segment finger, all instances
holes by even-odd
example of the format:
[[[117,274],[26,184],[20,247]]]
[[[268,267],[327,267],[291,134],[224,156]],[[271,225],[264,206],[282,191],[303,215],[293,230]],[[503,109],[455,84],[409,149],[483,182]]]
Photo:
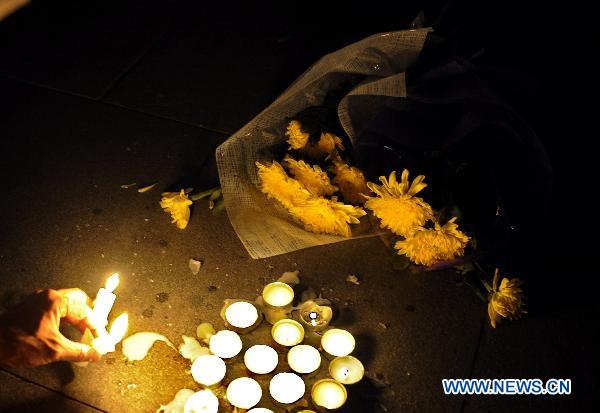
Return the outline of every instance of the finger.
[[[69,361],[73,362],[94,361],[100,360],[101,356],[94,348],[86,344],[74,342],[61,335],[58,340],[59,342],[59,349],[57,350],[56,359],[58,361]]]
[[[61,316],[66,319],[66,321],[78,328],[82,333],[85,329],[89,329],[96,334],[96,329],[94,325],[91,321],[91,309],[88,304],[91,301],[85,292],[79,289],[74,288],[72,289],[68,289],[58,290],[58,292],[63,299],[63,302],[61,306]]]

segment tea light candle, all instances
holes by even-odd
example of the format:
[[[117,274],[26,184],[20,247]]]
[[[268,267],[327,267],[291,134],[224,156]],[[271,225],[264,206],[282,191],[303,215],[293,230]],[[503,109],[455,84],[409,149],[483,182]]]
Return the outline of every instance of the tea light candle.
[[[278,361],[278,354],[272,347],[265,345],[254,345],[247,350],[244,355],[244,362],[248,370],[256,374],[267,374],[273,371],[277,367]]]
[[[321,345],[324,350],[331,355],[339,357],[348,355],[355,349],[355,340],[351,333],[345,330],[339,329],[331,329],[324,333],[321,340]]]
[[[262,390],[258,382],[253,379],[246,377],[241,377],[232,381],[227,388],[226,395],[228,401],[234,406],[243,409],[249,409],[257,405],[262,397]]]
[[[270,380],[269,390],[272,398],[281,403],[288,404],[293,403],[300,399],[305,393],[305,384],[302,378],[293,373],[278,373]]]
[[[225,311],[225,317],[227,322],[232,326],[243,329],[253,326],[257,321],[259,317],[258,311],[254,305],[248,302],[242,301],[237,301],[228,306]]]
[[[293,346],[299,344],[303,340],[304,336],[304,330],[302,326],[297,322],[293,320],[289,319],[283,319],[274,324],[271,331],[273,339],[279,344],[286,346]]]
[[[195,393],[189,397],[184,406],[184,413],[218,413],[219,403],[218,398],[209,390],[202,390]]]
[[[275,413],[271,410],[266,408],[255,408],[250,410],[246,413]]]
[[[211,352],[221,358],[231,358],[236,356],[242,349],[242,342],[238,334],[229,330],[222,330],[210,337],[209,346]]]
[[[118,286],[120,281],[118,272],[108,278],[105,284],[105,287],[99,289],[94,303],[94,306],[90,315],[90,320],[99,331],[108,324],[108,316],[113,306],[116,299],[114,292]]]
[[[360,360],[352,356],[346,356],[342,357],[338,357],[331,361],[329,368],[329,372],[332,378],[343,384],[352,384],[356,383],[362,379],[364,375],[364,367]]]
[[[339,383],[332,379],[323,379],[316,382],[313,386],[311,392],[311,396],[315,404],[317,405],[331,410],[340,408],[345,402],[347,398],[347,392],[343,384]]]
[[[300,305],[298,309],[300,322],[309,330],[314,331],[320,331],[326,329],[333,316],[333,312],[330,306],[321,306],[312,300],[308,300]]]
[[[274,282],[265,286],[263,290],[262,296],[265,303],[270,306],[275,307],[284,307],[288,306],[292,303],[294,296],[294,292],[291,286],[285,283],[281,282]]]
[[[191,372],[195,381],[202,385],[210,387],[215,385],[221,382],[225,376],[226,372],[226,366],[223,360],[215,355],[204,355],[197,358],[192,365]]]
[[[321,355],[317,349],[309,345],[297,345],[290,350],[287,357],[288,363],[291,369],[299,373],[306,374],[311,373],[318,369],[321,363]]]

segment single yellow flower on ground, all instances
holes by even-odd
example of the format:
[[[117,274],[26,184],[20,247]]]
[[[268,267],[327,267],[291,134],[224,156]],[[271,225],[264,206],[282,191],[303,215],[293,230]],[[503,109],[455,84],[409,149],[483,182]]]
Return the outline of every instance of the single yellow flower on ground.
[[[317,165],[312,166],[301,160],[296,160],[287,154],[284,160],[284,162],[293,177],[298,181],[312,194],[318,197],[319,196],[331,195],[339,189],[336,186],[332,185],[326,172],[325,172]]]
[[[390,175],[389,180],[383,176],[379,178],[383,185],[378,185],[370,182],[366,185],[377,195],[373,197],[364,196],[366,200],[365,207],[372,210],[375,216],[381,220],[381,228],[388,228],[396,234],[406,237],[410,235],[417,227],[424,225],[427,220],[433,217],[433,213],[432,208],[421,198],[414,196],[427,186],[423,181],[425,179],[424,175],[420,175],[415,178],[411,184],[408,179],[409,171],[406,169],[402,172],[401,181],[397,183],[395,170]]]
[[[304,200],[309,198],[310,194],[302,184],[296,180],[289,177],[281,165],[274,160],[270,165],[261,164],[260,162],[255,162],[258,169],[258,174],[261,184],[261,191],[266,194],[269,198],[273,198],[282,204],[286,208],[290,208],[295,204],[297,200]]]
[[[402,241],[398,241],[395,245],[399,255],[405,255],[412,261],[417,264],[428,266],[441,262],[450,260],[456,257],[464,255],[464,250],[470,238],[459,230],[455,222],[456,218],[452,218],[445,225],[441,226],[436,222],[433,228],[428,228],[418,227],[413,234]]]
[[[366,201],[362,194],[366,195],[371,192],[367,186],[367,181],[362,171],[355,167],[351,167],[339,159],[333,161],[334,165],[330,169],[335,175],[333,183],[338,186],[341,193],[345,201],[354,204],[362,204]]]
[[[488,307],[488,313],[492,327],[495,328],[497,323],[503,318],[514,319],[518,318],[523,314],[527,313],[524,308],[524,295],[521,288],[522,282],[518,277],[510,280],[504,277],[498,287],[499,272],[496,268],[493,280],[493,286]]]
[[[190,215],[190,206],[193,202],[188,197],[183,188],[179,193],[175,192],[166,192],[162,193],[162,198],[159,205],[167,212],[170,213],[173,220],[172,222],[176,224],[179,229],[185,229],[189,221]]]
[[[367,214],[362,208],[344,204],[336,201],[335,197],[331,200],[323,198],[317,198],[313,197],[305,201],[300,202],[289,209],[291,214],[298,219],[304,224],[306,230],[317,233],[322,233],[339,235],[349,237],[351,234],[350,224],[358,224],[360,217]]]

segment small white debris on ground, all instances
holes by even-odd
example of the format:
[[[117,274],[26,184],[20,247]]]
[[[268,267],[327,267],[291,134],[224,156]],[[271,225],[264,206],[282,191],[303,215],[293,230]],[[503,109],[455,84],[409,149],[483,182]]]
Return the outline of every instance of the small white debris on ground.
[[[357,276],[352,274],[350,275],[348,275],[346,279],[346,282],[357,285],[360,285],[360,282]]]
[[[190,258],[188,262],[188,266],[191,272],[195,275],[197,275],[199,272],[203,264],[204,263],[200,260],[197,260],[193,258]]]

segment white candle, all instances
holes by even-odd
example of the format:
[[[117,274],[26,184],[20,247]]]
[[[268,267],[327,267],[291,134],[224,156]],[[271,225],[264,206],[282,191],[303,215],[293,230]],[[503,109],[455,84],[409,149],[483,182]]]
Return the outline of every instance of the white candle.
[[[303,341],[304,335],[304,330],[302,326],[297,322],[293,320],[289,319],[283,319],[274,324],[272,328],[272,336],[275,341],[279,344],[286,346],[293,346],[298,344]]]
[[[287,358],[288,362],[291,369],[299,373],[306,374],[311,373],[318,369],[321,363],[321,355],[317,349],[309,345],[298,345],[289,350]]]
[[[209,390],[201,390],[189,397],[184,406],[184,413],[217,413],[219,408],[219,402],[217,397]]]
[[[253,326],[257,321],[259,317],[258,311],[254,305],[248,302],[243,301],[239,301],[233,303],[226,308],[225,313],[226,322],[235,327],[244,329]]]
[[[267,374],[273,371],[277,367],[278,361],[278,354],[272,347],[265,345],[254,345],[247,350],[244,355],[244,362],[247,368],[252,372],[256,374]]]
[[[305,393],[305,384],[302,378],[293,373],[279,373],[272,378],[269,386],[269,390],[272,397],[280,403],[289,404],[293,403],[300,399]]]
[[[351,353],[355,347],[355,340],[352,334],[345,330],[339,329],[331,329],[324,333],[321,340],[321,346],[326,352],[334,356],[345,356]]]
[[[115,273],[108,278],[104,288],[100,288],[94,302],[94,307],[90,316],[90,320],[99,331],[108,324],[108,316],[113,306],[117,296],[113,292],[118,287],[120,279],[118,273]]]
[[[123,313],[114,320],[110,328],[110,332],[101,333],[98,337],[93,339],[92,346],[97,352],[103,355],[115,351],[115,347],[125,336],[128,326],[128,317],[127,313]]]
[[[236,356],[242,349],[242,342],[238,334],[229,330],[222,330],[210,337],[209,346],[211,352],[221,358],[231,358]]]
[[[284,307],[288,306],[292,303],[294,296],[294,292],[291,286],[285,283],[281,282],[274,282],[265,286],[262,293],[263,301],[268,305],[274,307]]]
[[[242,377],[234,380],[228,386],[226,393],[227,400],[234,406],[243,409],[249,409],[257,405],[262,397],[262,390],[258,382],[253,379],[246,377]]]
[[[222,359],[214,355],[204,355],[197,358],[192,365],[191,372],[195,381],[204,386],[213,386],[221,382],[225,376],[226,372],[226,365]]]
[[[344,404],[347,398],[347,392],[344,386],[332,379],[323,379],[316,382],[313,386],[311,392],[311,397],[316,405],[329,409],[338,409]]]
[[[343,384],[352,384],[356,383],[362,379],[364,375],[364,366],[358,359],[352,356],[346,356],[342,357],[338,357],[331,361],[329,368],[329,372],[332,378]]]
[[[255,408],[250,410],[246,413],[275,413],[271,410],[266,408]]]

